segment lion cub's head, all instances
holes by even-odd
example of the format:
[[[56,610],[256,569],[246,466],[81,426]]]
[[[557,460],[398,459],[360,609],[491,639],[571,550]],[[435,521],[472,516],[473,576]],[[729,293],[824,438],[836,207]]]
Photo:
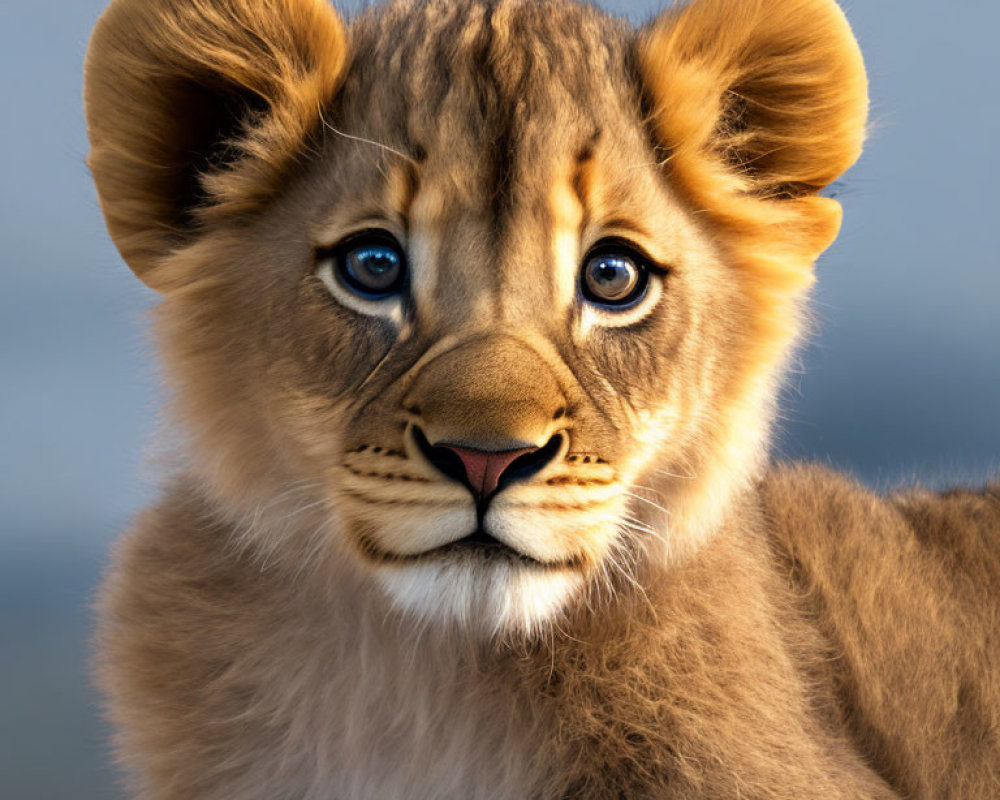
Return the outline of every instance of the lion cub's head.
[[[494,629],[530,629],[562,608],[687,551],[712,530],[759,460],[773,399],[776,370],[796,333],[801,298],[811,281],[811,263],[836,234],[840,207],[816,193],[855,161],[861,145],[867,89],[859,53],[845,20],[832,0],[697,0],[637,32],[591,8],[557,0],[407,0],[367,12],[346,28],[323,0],[115,0],[98,24],[87,59],[86,92],[92,168],[111,234],[140,278],[163,295],[158,329],[193,465],[215,502],[243,522],[250,545],[297,568],[333,552],[336,562],[381,585],[394,603],[432,620],[453,619]]]

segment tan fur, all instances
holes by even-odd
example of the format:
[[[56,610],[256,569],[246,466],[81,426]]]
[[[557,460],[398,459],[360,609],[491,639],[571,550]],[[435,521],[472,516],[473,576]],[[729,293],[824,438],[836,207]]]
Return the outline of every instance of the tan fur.
[[[877,495],[818,467],[769,467],[765,451],[782,363],[798,335],[813,261],[837,233],[840,205],[816,194],[859,156],[867,105],[864,71],[850,28],[832,0],[693,0],[637,32],[601,12],[563,0],[400,0],[345,24],[320,0],[115,0],[96,26],[85,70],[90,163],[111,234],[130,267],[163,297],[156,315],[180,463],[160,499],[121,540],[101,598],[100,673],[135,796],[152,800],[350,800],[354,798],[991,798],[1000,794],[999,491]],[[418,428],[428,440],[513,449],[553,445],[545,468],[499,492],[479,519],[469,491],[433,465],[416,439]],[[410,273],[405,299],[364,300],[337,282],[323,253],[358,230],[387,230],[405,247]],[[616,313],[582,301],[578,283],[585,253],[610,237],[628,240],[661,266],[642,301]],[[481,524],[507,548],[498,552],[452,546]]]

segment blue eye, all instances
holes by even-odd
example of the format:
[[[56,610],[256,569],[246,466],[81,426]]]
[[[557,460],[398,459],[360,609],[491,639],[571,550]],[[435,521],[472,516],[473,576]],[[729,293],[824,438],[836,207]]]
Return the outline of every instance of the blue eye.
[[[585,261],[581,278],[581,286],[584,297],[590,302],[607,306],[622,306],[629,305],[642,297],[647,287],[649,271],[645,261],[639,256],[624,246],[616,243],[609,243],[591,251]]]
[[[383,299],[399,292],[404,286],[406,274],[406,260],[402,249],[390,234],[380,231],[373,231],[352,238],[336,249],[335,258],[338,277],[344,286],[358,295],[372,299]]]

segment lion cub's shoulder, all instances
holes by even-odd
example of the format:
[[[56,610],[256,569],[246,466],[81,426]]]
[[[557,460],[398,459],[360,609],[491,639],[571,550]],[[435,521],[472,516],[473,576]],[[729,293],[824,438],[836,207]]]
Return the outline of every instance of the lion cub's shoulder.
[[[760,484],[762,501],[766,514],[779,531],[786,528],[794,529],[797,536],[811,538],[825,534],[836,528],[861,524],[878,524],[887,510],[878,496],[868,491],[849,476],[818,464],[802,463],[779,463],[764,476]]]
[[[1000,718],[1000,703],[991,676],[1000,660],[1000,643],[995,634],[1000,616],[1000,487],[996,482],[980,490],[955,490],[939,493],[917,488],[880,496],[845,476],[815,465],[778,466],[760,484],[761,501],[783,575],[793,588],[797,610],[813,621],[828,644],[827,679],[842,688],[840,700],[858,735],[869,741],[896,742],[886,755],[884,776],[911,796],[942,796],[934,788],[946,774],[954,797],[993,797],[976,768],[977,758],[1000,768],[996,720]]]
[[[980,489],[956,488],[941,493],[918,487],[881,494],[869,490],[850,477],[819,465],[809,464],[780,464],[768,473],[760,484],[762,504],[776,538],[794,553],[825,552],[834,563],[877,556],[878,562],[902,568],[901,562],[926,559],[942,568],[987,571],[994,586],[1000,587],[1000,572],[994,556],[1000,545],[1000,481],[995,480]]]

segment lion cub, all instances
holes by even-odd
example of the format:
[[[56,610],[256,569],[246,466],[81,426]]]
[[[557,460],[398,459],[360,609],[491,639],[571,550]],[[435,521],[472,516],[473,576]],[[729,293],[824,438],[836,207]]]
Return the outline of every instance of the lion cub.
[[[324,0],[114,0],[96,26],[85,67],[91,166],[111,236],[135,273],[163,296],[155,319],[183,461],[160,498],[121,540],[101,599],[101,676],[136,796],[150,800],[251,800],[657,798],[992,798],[1000,795],[1000,493],[876,497],[819,468],[769,466],[765,450],[783,363],[796,338],[814,261],[839,230],[840,206],[819,193],[859,157],[868,105],[863,62],[846,20],[832,0],[694,0],[637,31],[593,8],[564,0],[404,0],[367,11],[346,26]]]

